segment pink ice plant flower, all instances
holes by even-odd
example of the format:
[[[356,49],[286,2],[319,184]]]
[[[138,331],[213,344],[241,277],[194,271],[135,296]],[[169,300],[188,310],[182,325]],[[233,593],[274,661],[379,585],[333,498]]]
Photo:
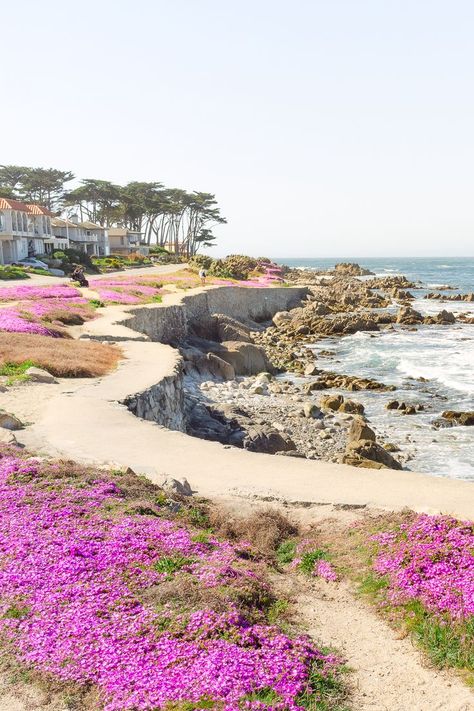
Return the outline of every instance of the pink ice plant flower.
[[[310,666],[316,661],[325,674],[335,670],[340,662],[332,656],[323,654],[305,637],[290,638],[274,626],[249,623],[231,604],[225,613],[203,608],[185,617],[165,608],[159,612],[139,598],[141,593],[169,579],[156,565],[163,556],[179,556],[184,566],[175,575],[191,576],[199,586],[232,585],[249,574],[234,545],[213,539],[206,543],[194,542],[190,530],[166,518],[107,513],[111,503],[123,497],[115,483],[99,479],[82,488],[67,484],[57,487],[45,487],[41,468],[49,465],[0,449],[0,632],[20,661],[62,680],[96,685],[101,691],[105,711],[141,711],[162,708],[169,703],[187,701],[192,704],[206,697],[227,711],[237,711],[242,708],[300,711],[297,696],[308,689]],[[263,689],[272,689],[282,701],[273,704],[245,701],[245,697]],[[163,623],[167,614],[174,614],[172,632]]]
[[[454,619],[464,619],[474,615],[474,524],[470,522],[462,522],[447,516],[432,516],[420,513],[412,522],[402,525],[399,530],[380,533],[371,538],[379,544],[379,552],[374,565],[377,574],[389,576],[389,599],[396,604],[411,600],[418,600],[429,610],[436,613],[447,614]]]
[[[23,315],[16,309],[10,308],[0,308],[0,332],[26,333],[46,336],[57,337],[58,333],[39,322],[34,320],[25,319]]]
[[[81,293],[76,289],[68,285],[64,284],[55,286],[20,286],[0,288],[0,301],[8,301],[31,300],[54,298],[68,299],[81,297]]]

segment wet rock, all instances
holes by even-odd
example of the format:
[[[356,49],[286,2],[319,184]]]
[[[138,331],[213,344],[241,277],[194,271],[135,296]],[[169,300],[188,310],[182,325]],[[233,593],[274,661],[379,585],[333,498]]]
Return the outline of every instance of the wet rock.
[[[409,306],[405,306],[400,309],[397,315],[396,319],[396,323],[404,325],[417,325],[423,323],[423,316],[417,311]]]
[[[424,324],[431,324],[450,325],[456,323],[456,319],[453,313],[443,310],[437,314],[433,316],[426,316],[424,320]]]
[[[456,425],[465,426],[474,426],[474,411],[443,411],[441,418],[454,426]]]
[[[339,263],[335,265],[334,270],[337,274],[343,274],[349,276],[374,276],[374,272],[362,267],[356,263]]]
[[[387,410],[398,410],[400,405],[399,401],[395,400],[394,400],[387,402],[386,406],[385,406]]]
[[[307,376],[312,376],[317,375],[319,371],[315,364],[309,364],[305,367],[304,371],[304,375]]]

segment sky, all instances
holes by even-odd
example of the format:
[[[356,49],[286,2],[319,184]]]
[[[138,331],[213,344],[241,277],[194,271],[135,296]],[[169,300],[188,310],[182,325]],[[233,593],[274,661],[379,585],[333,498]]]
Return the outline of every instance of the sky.
[[[160,181],[169,186],[214,193],[228,224],[218,228],[215,254],[240,253],[285,257],[474,256],[474,3],[468,0],[293,0],[83,0],[75,5],[61,0],[24,0],[2,6],[2,109],[0,113],[0,163],[69,169],[79,178],[100,178],[123,184],[131,180]]]

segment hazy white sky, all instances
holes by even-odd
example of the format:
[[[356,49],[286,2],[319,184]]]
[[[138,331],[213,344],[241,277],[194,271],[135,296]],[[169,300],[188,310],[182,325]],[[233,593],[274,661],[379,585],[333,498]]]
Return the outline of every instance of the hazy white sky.
[[[423,256],[474,255],[474,3],[469,0],[199,0],[83,0],[76,4],[62,0],[26,0],[1,6],[2,83],[0,162],[70,169],[79,177],[95,177],[114,181],[161,180],[167,185],[214,192],[229,224],[219,229],[219,253],[240,252],[278,256]]]

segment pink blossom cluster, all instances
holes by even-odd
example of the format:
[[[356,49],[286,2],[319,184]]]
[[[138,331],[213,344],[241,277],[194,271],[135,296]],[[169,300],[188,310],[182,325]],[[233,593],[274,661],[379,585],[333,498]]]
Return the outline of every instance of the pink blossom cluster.
[[[262,275],[251,279],[238,282],[238,286],[255,287],[266,288],[274,285],[279,282],[283,282],[282,269],[278,265],[272,263],[264,266]]]
[[[59,334],[52,329],[48,328],[40,322],[38,321],[26,318],[15,308],[0,308],[0,332],[4,332],[25,333],[55,337]]]
[[[385,532],[372,537],[378,544],[380,551],[374,565],[377,574],[389,576],[389,595],[392,602],[396,604],[411,600],[419,600],[428,610],[440,613],[447,613],[454,619],[466,618],[474,615],[474,524],[470,522],[462,522],[447,516],[432,516],[425,514],[420,514],[409,523],[402,525],[399,530]]]
[[[95,311],[88,303],[86,299],[79,296],[75,298],[65,298],[53,297],[33,299],[20,302],[13,307],[0,307],[0,332],[4,331],[20,333],[28,333],[56,337],[60,335],[58,331],[51,327],[49,323],[50,317],[54,316],[55,312],[66,312],[79,315],[85,320],[89,320],[95,317]]]
[[[148,280],[143,277],[117,277],[119,278],[97,279],[91,282],[90,286],[98,293],[101,300],[106,303],[127,304],[149,303],[154,298],[164,292],[156,282],[156,278],[153,280]]]
[[[0,288],[0,301],[8,301],[31,300],[54,298],[66,299],[75,298],[80,298],[81,294],[78,290],[66,284],[61,284],[56,286],[26,286],[22,285],[13,287]]]
[[[251,623],[229,603],[227,610],[202,609],[188,614],[177,612],[170,604],[153,608],[153,590],[177,575],[202,587],[220,585],[229,588],[230,596],[249,578],[248,564],[236,547],[213,538],[206,543],[194,541],[191,530],[166,518],[166,508],[161,517],[113,513],[110,509],[124,497],[117,485],[99,475],[86,486],[67,484],[45,486],[45,476],[53,473],[56,466],[16,454],[4,447],[0,452],[0,633],[9,643],[20,661],[63,680],[98,686],[106,711],[137,711],[161,708],[172,702],[197,703],[206,698],[227,711],[246,709],[299,710],[298,694],[308,691],[310,667],[316,662],[324,675],[335,670],[340,661],[321,652],[304,637],[291,638],[272,625]],[[246,698],[263,689],[271,689],[281,700],[269,705]],[[168,562],[179,561],[164,572]]]

